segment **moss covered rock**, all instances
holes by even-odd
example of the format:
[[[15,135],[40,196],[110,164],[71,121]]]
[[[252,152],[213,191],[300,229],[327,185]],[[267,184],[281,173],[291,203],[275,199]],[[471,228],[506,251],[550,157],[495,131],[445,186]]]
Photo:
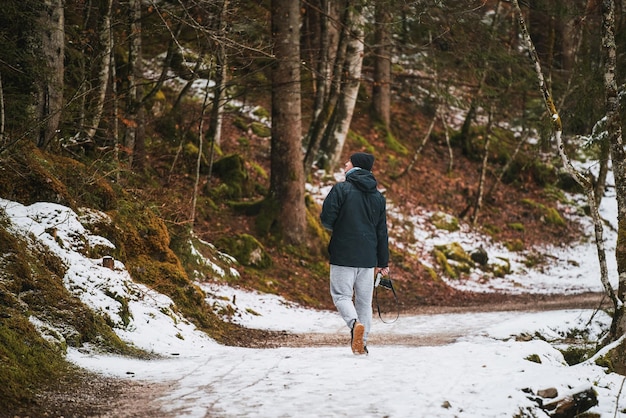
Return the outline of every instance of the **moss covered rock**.
[[[445,255],[447,259],[471,265],[475,264],[471,257],[463,248],[458,242],[453,242],[448,244],[436,246],[435,248],[440,251]]]
[[[459,243],[454,242],[452,243],[443,245],[435,246],[434,253],[435,258],[445,271],[447,275],[453,278],[458,278],[463,273],[469,273],[475,264],[471,257],[462,247]]]
[[[443,212],[435,212],[431,217],[431,221],[436,228],[444,230],[451,232],[456,231],[460,229],[459,222],[457,218],[451,215],[447,214]]]
[[[216,242],[216,246],[222,251],[234,257],[240,263],[245,266],[253,267],[262,269],[272,266],[272,260],[265,250],[262,244],[254,237],[248,234],[239,234],[232,237],[222,237]]]
[[[224,157],[215,162],[213,167],[213,171],[222,181],[223,187],[217,189],[220,195],[230,198],[237,198],[248,197],[252,195],[255,189],[253,181],[250,179],[245,167],[244,159],[239,154],[232,154]]]

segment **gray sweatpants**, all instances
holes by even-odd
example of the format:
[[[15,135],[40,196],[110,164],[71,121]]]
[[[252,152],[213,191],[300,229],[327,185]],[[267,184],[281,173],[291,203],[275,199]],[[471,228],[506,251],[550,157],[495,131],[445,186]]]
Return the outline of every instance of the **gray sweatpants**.
[[[348,326],[351,327],[355,319],[364,325],[365,330],[364,337],[364,342],[367,342],[367,338],[372,324],[372,306],[374,275],[374,268],[362,268],[339,266],[330,264],[330,291],[333,301],[341,316]]]

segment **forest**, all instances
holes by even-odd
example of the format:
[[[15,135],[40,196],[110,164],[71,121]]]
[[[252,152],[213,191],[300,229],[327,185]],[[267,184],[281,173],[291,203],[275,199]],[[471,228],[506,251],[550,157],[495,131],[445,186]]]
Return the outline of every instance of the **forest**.
[[[188,245],[193,242],[227,271],[234,258],[242,272],[220,279],[283,297],[313,308],[332,308],[328,293],[326,247],[329,237],[318,221],[320,206],[311,196],[310,187],[332,180],[352,151],[368,151],[377,157],[373,171],[387,198],[407,213],[422,208],[445,214],[520,252],[548,242],[565,244],[579,238],[579,226],[558,211],[565,192],[586,197],[585,214],[594,220],[602,278],[614,320],[606,344],[620,340],[626,332],[623,300],[626,295],[626,155],[621,136],[626,117],[622,103],[626,55],[626,2],[607,0],[419,0],[49,0],[5,0],[0,18],[0,198],[25,204],[50,201],[79,211],[89,208],[107,213],[113,221],[96,223],[96,231],[117,245],[112,254],[94,244],[83,249],[93,258],[111,256],[125,264],[133,279],[171,297],[182,314],[220,343],[245,346],[268,335],[222,321],[193,281],[213,277],[215,271],[199,262]],[[0,408],[27,404],[49,376],[69,373],[61,353],[39,336],[27,317],[34,314],[68,326],[67,345],[98,342],[112,352],[142,356],[116,336],[106,318],[82,305],[62,284],[67,265],[12,235],[0,206],[0,359]],[[416,259],[402,250],[416,225],[393,225],[391,270],[404,295],[402,309],[408,311],[420,304],[468,306],[500,302],[513,296],[476,294],[451,289],[442,278],[468,274],[452,260],[459,254],[432,253]],[[602,247],[603,222],[596,211],[612,174],[618,208],[618,243],[615,256]],[[487,278],[508,274],[504,265],[471,265]],[[606,257],[616,257],[619,281],[615,289],[607,279]],[[616,349],[611,360],[615,371],[626,374],[625,346]],[[593,161],[593,174],[572,163],[580,160]],[[529,263],[549,262],[549,257],[534,257]]]

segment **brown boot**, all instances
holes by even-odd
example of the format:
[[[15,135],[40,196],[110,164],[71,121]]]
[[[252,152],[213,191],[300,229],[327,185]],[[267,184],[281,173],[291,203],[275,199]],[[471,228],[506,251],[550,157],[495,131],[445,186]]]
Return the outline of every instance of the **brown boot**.
[[[363,340],[364,332],[364,328],[363,324],[355,321],[355,323],[353,326],[351,334],[352,334],[351,344],[352,352],[357,355],[361,355],[366,353]]]

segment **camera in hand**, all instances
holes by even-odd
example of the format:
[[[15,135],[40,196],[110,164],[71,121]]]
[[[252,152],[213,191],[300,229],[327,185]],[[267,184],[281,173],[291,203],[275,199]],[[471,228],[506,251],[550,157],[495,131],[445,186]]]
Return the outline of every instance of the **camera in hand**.
[[[388,278],[384,278],[380,273],[376,276],[376,278],[374,286],[375,287],[381,286],[388,289],[393,289],[392,280]]]

